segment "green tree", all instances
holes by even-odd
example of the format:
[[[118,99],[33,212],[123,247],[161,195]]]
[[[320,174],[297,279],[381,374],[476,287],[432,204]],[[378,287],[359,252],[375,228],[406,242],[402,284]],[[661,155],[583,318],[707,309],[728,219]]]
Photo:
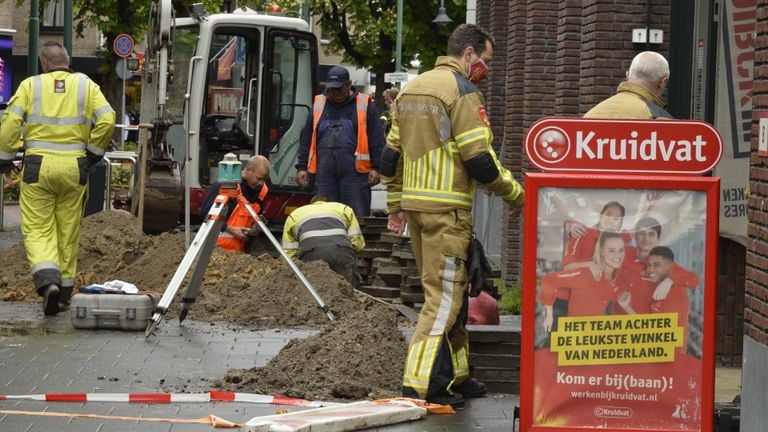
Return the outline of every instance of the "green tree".
[[[385,89],[384,73],[394,71],[395,67],[397,0],[304,0],[309,2],[312,15],[319,18],[319,23],[325,35],[330,38],[329,53],[343,56],[343,62],[374,71],[376,76],[377,101],[382,104],[381,92]],[[403,12],[402,63],[406,68],[416,55],[421,62],[420,71],[432,69],[436,56],[445,54],[447,40],[456,23],[464,22],[466,15],[466,0],[446,0],[445,5],[448,14],[454,21],[454,25],[442,26],[435,25],[430,21],[436,16],[440,0],[403,0]],[[299,10],[301,0],[279,0],[274,2],[287,10]]]
[[[81,37],[86,28],[96,28],[105,36],[105,44],[102,54],[105,61],[102,67],[106,78],[103,87],[107,89],[106,96],[115,109],[121,105],[121,86],[117,85],[118,79],[114,72],[115,63],[119,58],[112,48],[116,37],[121,34],[130,34],[136,42],[136,51],[143,52],[146,45],[141,43],[146,39],[149,24],[149,17],[153,1],[149,0],[73,0],[74,30],[77,35]],[[173,8],[177,16],[187,16],[185,3],[180,0],[172,0]],[[202,0],[208,11],[218,11],[222,6],[224,0]]]

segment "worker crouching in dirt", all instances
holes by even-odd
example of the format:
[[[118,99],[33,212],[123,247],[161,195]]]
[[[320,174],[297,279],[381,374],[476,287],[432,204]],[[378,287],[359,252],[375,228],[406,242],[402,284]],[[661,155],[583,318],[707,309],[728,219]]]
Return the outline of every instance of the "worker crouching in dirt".
[[[242,180],[237,186],[237,193],[242,196],[249,202],[252,209],[259,215],[261,206],[268,192],[268,187],[265,182],[270,173],[271,166],[268,160],[264,156],[258,155],[250,158],[242,172]],[[244,252],[249,233],[253,227],[254,221],[242,204],[233,199],[228,206],[227,220],[217,238],[217,245],[226,250]],[[222,185],[218,183],[213,183],[201,205],[200,210],[200,215],[207,215],[214,203],[215,199],[219,194]]]
[[[327,262],[330,268],[347,279],[354,288],[359,288],[360,282],[360,276],[358,271],[356,253],[364,248],[365,242],[358,221],[352,208],[339,202],[332,202],[324,195],[315,195],[310,204],[298,208],[289,215],[285,223],[282,240],[282,246],[289,257],[297,257],[303,261],[310,261],[321,260]]]
[[[0,172],[5,173],[13,167],[12,160],[21,147],[20,134],[24,132],[24,165],[20,190],[21,226],[25,248],[36,290],[43,299],[43,311],[45,315],[54,315],[68,308],[76,277],[79,239],[88,179],[89,168],[102,159],[115,126],[115,113],[98,86],[84,74],[75,73],[69,69],[69,55],[62,44],[48,40],[40,50],[40,60],[43,72],[22,81],[3,114],[0,136]]]

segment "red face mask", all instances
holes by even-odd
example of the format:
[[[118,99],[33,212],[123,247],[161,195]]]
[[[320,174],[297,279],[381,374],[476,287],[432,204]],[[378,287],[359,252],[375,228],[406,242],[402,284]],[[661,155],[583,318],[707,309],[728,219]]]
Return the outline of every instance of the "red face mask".
[[[486,78],[489,74],[489,70],[483,59],[479,59],[470,66],[468,73],[468,79],[472,82],[476,84],[480,82]]]

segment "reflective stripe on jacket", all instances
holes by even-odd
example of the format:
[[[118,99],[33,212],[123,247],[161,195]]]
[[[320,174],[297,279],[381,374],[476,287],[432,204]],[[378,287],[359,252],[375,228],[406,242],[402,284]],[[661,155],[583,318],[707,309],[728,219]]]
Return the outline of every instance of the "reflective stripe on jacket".
[[[357,144],[355,152],[355,166],[357,171],[361,173],[366,173],[371,171],[372,167],[368,142],[367,121],[367,109],[369,101],[369,97],[359,92],[356,97],[357,135]],[[308,164],[307,168],[309,173],[315,174],[317,171],[317,153],[316,149],[317,139],[317,128],[327,101],[327,96],[320,94],[315,97],[313,105],[313,129],[310,144]]]
[[[472,207],[476,182],[467,169],[466,162],[478,157],[488,157],[498,174],[481,187],[498,194],[509,205],[520,206],[524,197],[524,190],[508,170],[501,165],[492,146],[493,136],[486,113],[482,93],[466,78],[466,73],[454,58],[443,56],[438,58],[434,69],[415,78],[399,93],[392,117],[392,126],[387,137],[388,150],[399,155],[394,177],[381,177],[387,188],[387,203],[390,214],[403,210],[439,213],[461,208],[468,209]]]
[[[255,221],[243,206],[238,201],[235,209],[227,220],[227,225],[232,227],[250,229]],[[245,241],[236,238],[226,231],[222,231],[218,236],[217,241],[217,245],[223,249],[231,251],[244,251],[245,247]],[[259,201],[263,202],[268,192],[267,184],[263,184],[258,197]],[[250,203],[250,207],[258,214],[260,211],[260,203]],[[242,195],[240,184],[237,185],[238,195]]]
[[[300,207],[293,211],[287,219],[283,230],[282,247],[290,257],[298,256],[300,250],[313,247],[335,245],[351,247],[358,252],[364,248],[365,242],[357,219],[353,211],[349,206],[336,202],[329,202],[317,201],[311,204]]]
[[[115,123],[115,113],[97,85],[85,75],[64,70],[57,70],[28,78],[23,81],[9,103],[2,120],[3,126],[0,130],[0,153],[13,154],[21,148],[22,144],[20,137],[22,124],[24,124],[24,146],[33,154],[56,152],[67,152],[76,156],[83,156],[86,150],[97,155],[103,155],[111,138]]]

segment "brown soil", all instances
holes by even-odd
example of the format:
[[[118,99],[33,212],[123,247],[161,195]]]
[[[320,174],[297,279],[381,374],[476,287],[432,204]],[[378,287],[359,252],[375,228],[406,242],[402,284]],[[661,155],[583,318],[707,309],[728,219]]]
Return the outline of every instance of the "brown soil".
[[[299,267],[321,298],[331,309],[337,320],[332,324],[305,287],[282,259],[225,252],[217,248],[213,253],[195,303],[191,305],[188,320],[229,323],[249,328],[302,327],[326,327],[318,336],[302,340],[294,340],[263,368],[230,371],[225,378],[214,380],[214,386],[243,392],[274,393],[313,399],[355,399],[398,395],[407,347],[398,325],[398,315],[386,306],[356,295],[345,279],[329,269],[324,262],[298,263]],[[136,218],[125,212],[101,212],[84,219],[82,223],[76,287],[117,279],[133,283],[141,290],[163,292],[173,276],[184,255],[184,234],[180,232],[138,237]],[[6,301],[40,301],[33,286],[23,244],[4,250],[0,260],[0,297]],[[138,239],[141,256],[129,265],[122,256],[136,247]],[[179,290],[166,319],[177,317],[181,302]]]
[[[265,367],[246,370],[230,370],[224,378],[213,382],[212,387],[238,392],[267,394],[280,394],[312,400],[333,400],[395,397],[400,395],[402,372],[407,350],[404,338],[398,327],[398,319],[395,313],[368,299],[363,299],[344,316],[317,335],[303,340],[293,340],[274,358]]]

